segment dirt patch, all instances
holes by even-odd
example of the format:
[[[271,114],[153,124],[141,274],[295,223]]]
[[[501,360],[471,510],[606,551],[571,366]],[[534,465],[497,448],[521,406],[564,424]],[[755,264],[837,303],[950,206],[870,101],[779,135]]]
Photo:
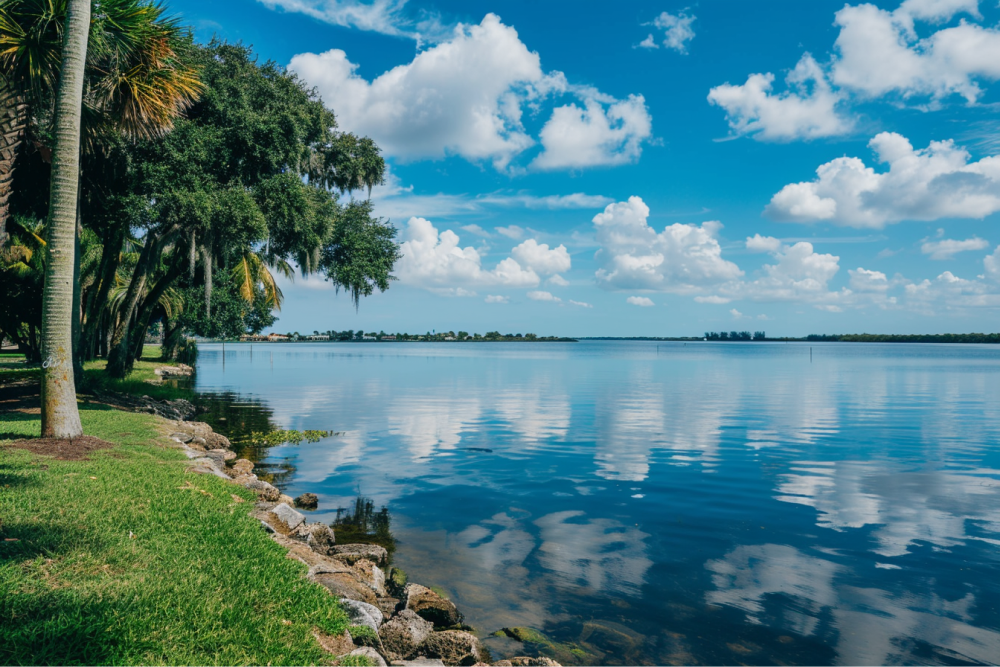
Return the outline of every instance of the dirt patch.
[[[113,448],[113,444],[91,436],[80,436],[82,437],[69,439],[49,438],[28,439],[15,441],[6,446],[26,450],[36,454],[52,456],[59,460],[83,460],[87,458],[87,454],[97,450]]]

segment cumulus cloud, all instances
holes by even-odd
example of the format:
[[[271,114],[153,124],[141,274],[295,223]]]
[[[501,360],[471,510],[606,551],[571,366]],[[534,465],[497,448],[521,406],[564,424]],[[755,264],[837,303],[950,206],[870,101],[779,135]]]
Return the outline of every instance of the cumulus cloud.
[[[488,295],[485,299],[485,303],[496,304],[505,304],[509,303],[509,297],[505,296],[495,295]]]
[[[642,307],[650,307],[655,305],[651,299],[647,297],[631,296],[626,299],[626,302],[629,304]]]
[[[548,244],[540,244],[534,239],[528,239],[514,248],[511,252],[512,257],[522,266],[531,269],[540,274],[546,275],[568,271],[571,267],[571,258],[564,244],[550,250]]]
[[[729,304],[732,299],[715,295],[711,295],[709,296],[697,296],[693,299],[698,303],[704,303],[718,305]]]
[[[544,151],[535,159],[537,169],[572,169],[625,163],[639,158],[642,143],[650,137],[650,119],[642,97],[633,96],[619,101],[592,88],[571,85],[561,72],[543,72],[539,55],[529,50],[511,26],[504,25],[495,14],[487,14],[479,25],[457,25],[449,39],[418,53],[411,62],[398,66],[369,81],[357,74],[358,65],[350,61],[344,51],[335,49],[320,54],[302,53],[292,58],[289,68],[318,89],[324,100],[335,109],[342,129],[372,137],[387,154],[402,160],[435,159],[456,155],[475,162],[488,161],[502,171],[517,157],[537,143],[521,122],[526,108],[535,113],[543,100],[569,96],[583,103],[582,108],[573,103],[556,107],[539,137]],[[306,3],[319,0],[286,0]]]
[[[540,132],[540,140],[544,150],[532,163],[533,168],[544,170],[571,169],[601,166],[612,166],[636,161],[641,154],[642,144],[651,137],[651,120],[642,95],[630,95],[626,100],[610,101],[597,96],[588,97],[581,106],[571,104],[557,107]]]
[[[853,227],[875,228],[908,219],[928,221],[946,217],[963,218],[981,218],[1000,210],[1000,157],[992,156],[970,163],[970,154],[952,141],[932,141],[926,149],[916,150],[905,137],[895,133],[882,132],[869,142],[879,162],[888,165],[888,171],[878,173],[858,158],[850,157],[837,158],[820,166],[815,180],[787,185],[773,197],[764,212],[774,220],[801,222],[826,221]]]
[[[549,302],[559,302],[562,300],[546,291],[531,291],[527,293],[527,297],[531,300]]]
[[[570,283],[559,274],[555,274],[548,278],[546,282],[560,287],[564,287],[569,286]]]
[[[860,292],[884,292],[890,288],[890,283],[886,274],[878,271],[868,270],[860,267],[853,270],[849,270],[851,289]]]
[[[484,269],[479,251],[471,247],[460,248],[458,235],[449,229],[439,233],[429,220],[414,217],[409,220],[401,236],[402,240],[400,247],[401,257],[396,267],[397,275],[402,283],[425,288],[441,294],[457,296],[473,296],[472,288],[479,286],[536,287],[541,279],[533,270],[521,266],[515,259],[508,257],[491,269]]]
[[[943,22],[962,12],[978,19],[978,3],[971,0],[920,0],[905,2],[893,13],[868,4],[844,7],[835,14],[835,24],[841,28],[835,46],[837,53],[832,65],[832,78],[835,83],[871,98],[895,92],[905,98],[925,95],[938,100],[956,93],[971,103],[977,100],[983,92],[976,79],[993,81],[1000,78],[1000,30],[987,28],[962,20],[958,25],[941,29],[921,40],[914,28],[914,21]]]
[[[599,250],[596,256],[602,267],[595,273],[599,285],[609,289],[644,289],[685,294],[703,291],[709,287],[735,279],[743,274],[739,267],[721,257],[721,247],[716,236],[722,225],[713,221],[699,225],[674,223],[658,233],[647,223],[650,210],[640,198],[633,196],[627,201],[608,205],[603,212],[593,218]]]
[[[589,303],[579,301],[571,300],[568,302],[572,305],[573,305],[585,308],[593,308],[593,305]]]
[[[989,241],[976,237],[964,240],[944,239],[936,241],[925,241],[921,246],[921,252],[934,260],[946,260],[951,259],[957,254],[961,252],[986,249],[989,245]]]
[[[758,301],[797,301],[829,306],[842,297],[844,293],[830,292],[828,284],[839,270],[839,257],[829,254],[817,253],[811,243],[802,241],[788,246],[773,238],[756,235],[746,240],[747,247],[753,249],[766,249],[778,261],[763,266],[759,277],[753,280],[730,284],[723,289],[727,296],[738,296]]]
[[[696,19],[695,16],[688,15],[684,10],[675,14],[663,12],[651,22],[643,25],[651,25],[664,31],[663,46],[683,54],[687,54],[687,45],[695,36],[695,32],[691,26]],[[645,48],[655,49],[659,47],[651,34],[639,46]]]
[[[837,107],[842,101],[841,95],[832,89],[823,71],[810,54],[805,54],[785,79],[788,89],[781,93],[772,93],[775,76],[771,73],[751,74],[743,85],[724,84],[711,89],[708,96],[709,102],[725,110],[731,131],[736,135],[750,135],[760,140],[785,141],[843,135],[851,130],[853,123],[838,112]]]

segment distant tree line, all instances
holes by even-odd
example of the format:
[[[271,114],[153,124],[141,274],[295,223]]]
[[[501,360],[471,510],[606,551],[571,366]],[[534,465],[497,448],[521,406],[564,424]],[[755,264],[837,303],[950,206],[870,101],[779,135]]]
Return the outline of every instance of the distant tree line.
[[[342,331],[331,330],[323,332],[316,330],[311,334],[301,334],[297,332],[290,332],[285,335],[291,340],[324,340],[344,342],[370,340],[423,341],[441,342],[464,341],[474,342],[497,341],[573,341],[574,339],[551,336],[539,336],[533,333],[502,334],[497,331],[488,332],[483,335],[477,333],[471,334],[465,331],[429,332],[421,334],[374,332],[355,331],[350,329]]]
[[[739,332],[734,331],[728,332],[705,332],[705,340],[714,341],[762,341],[766,339],[766,334],[762,331],[751,333],[747,331]]]
[[[966,334],[927,334],[905,335],[881,334],[847,334],[841,335],[815,334],[809,335],[804,339],[808,341],[825,342],[914,343],[965,343],[996,344],[1000,343],[1000,334],[994,333],[987,334],[981,333],[968,333]]]

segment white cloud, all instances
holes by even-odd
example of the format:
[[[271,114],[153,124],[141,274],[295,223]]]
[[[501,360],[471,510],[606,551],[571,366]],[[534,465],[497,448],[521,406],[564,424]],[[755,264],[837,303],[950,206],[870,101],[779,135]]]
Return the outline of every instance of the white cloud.
[[[934,260],[946,260],[951,259],[957,254],[961,252],[986,249],[989,245],[989,241],[976,237],[963,240],[945,239],[937,241],[925,241],[921,246],[921,252]]]
[[[933,220],[946,217],[963,218],[982,218],[1000,210],[1000,157],[992,156],[970,163],[970,153],[950,141],[932,141],[927,149],[915,150],[907,139],[899,134],[884,132],[875,136],[869,144],[879,161],[889,165],[888,172],[878,173],[858,158],[841,157],[819,166],[816,180],[787,185],[774,196],[764,212],[775,220],[801,222],[828,221],[853,227],[876,228],[904,220]]]
[[[734,320],[738,320],[742,319],[746,316],[737,309],[733,308],[729,311]]]
[[[785,141],[843,135],[851,130],[852,123],[838,113],[836,108],[843,98],[832,89],[824,73],[811,55],[805,54],[796,66],[785,78],[789,91],[778,94],[771,93],[775,77],[772,73],[751,74],[744,85],[724,84],[711,89],[708,96],[709,102],[725,109],[731,131],[737,135],[749,135],[760,140]]]
[[[509,303],[509,297],[505,296],[495,295],[488,295],[485,299],[485,303],[496,304],[505,304]]]
[[[559,274],[555,274],[548,278],[546,282],[555,286],[564,287],[569,286],[570,283]]]
[[[558,302],[562,300],[546,291],[531,291],[527,293],[527,297],[531,300],[549,302]]]
[[[596,273],[598,284],[609,289],[645,289],[677,293],[696,293],[709,287],[735,279],[743,275],[738,266],[721,258],[721,248],[716,236],[722,225],[717,222],[706,222],[700,225],[674,223],[658,233],[647,224],[649,209],[640,198],[632,196],[628,201],[609,205],[604,211],[593,218],[597,240],[601,247],[596,256],[602,267]]]
[[[993,253],[984,258],[984,262],[985,276],[995,281],[1000,282],[1000,246],[998,246]]]
[[[575,193],[564,195],[557,195],[537,196],[523,193],[515,194],[509,194],[503,192],[477,196],[472,202],[476,204],[486,204],[500,206],[522,206],[529,209],[542,209],[553,210],[601,208],[614,201],[610,197],[599,195],[590,195],[583,193]]]
[[[459,296],[471,296],[475,294],[469,287],[499,285],[510,287],[536,287],[540,281],[539,276],[529,268],[524,268],[515,260],[508,257],[489,270],[483,268],[481,258],[477,250],[471,247],[459,248],[459,237],[451,230],[439,232],[428,219],[410,218],[402,235],[401,257],[395,269],[402,283],[425,288],[441,294]]]
[[[659,47],[652,34],[648,34],[646,38],[641,42],[633,48],[659,49]]]
[[[683,54],[687,54],[687,43],[695,38],[695,33],[691,26],[697,18],[682,11],[675,15],[663,11],[651,24],[664,31],[663,46],[675,50]]]
[[[601,166],[613,166],[637,161],[641,154],[642,144],[651,137],[651,118],[642,95],[630,95],[627,99],[619,101],[608,100],[594,95],[585,100],[582,106],[571,104],[557,107],[540,132],[540,140],[544,150],[532,163],[532,167],[543,170],[572,169]]]
[[[745,245],[748,250],[756,252],[765,252],[772,253],[776,252],[780,249],[782,244],[779,239],[772,237],[764,237],[756,233],[753,237],[747,237]]]
[[[723,295],[734,298],[744,298],[756,301],[786,301],[810,303],[819,307],[840,307],[835,303],[846,295],[842,292],[830,292],[828,284],[839,270],[839,256],[817,253],[811,243],[802,241],[789,246],[771,237],[762,237],[758,234],[747,239],[746,246],[752,249],[766,249],[777,259],[776,263],[763,265],[760,276],[751,281],[734,282],[724,286],[720,290]]]
[[[904,97],[927,96],[937,100],[956,93],[972,104],[983,93],[976,79],[995,80],[1000,78],[1000,31],[962,20],[958,25],[938,30],[922,40],[914,28],[914,20],[939,22],[951,19],[956,13],[964,12],[978,18],[978,3],[971,0],[922,0],[905,2],[893,13],[870,4],[846,6],[835,14],[835,24],[840,27],[831,74],[834,82],[870,98],[895,92]]]
[[[499,170],[509,169],[513,160],[537,143],[521,124],[525,109],[537,114],[542,101],[568,95],[584,104],[583,112],[573,103],[557,107],[541,132],[540,140],[544,150],[534,163],[540,169],[573,169],[630,162],[638,158],[642,143],[650,137],[650,120],[643,99],[636,95],[620,101],[592,88],[570,85],[561,72],[543,72],[538,54],[529,50],[512,27],[503,24],[497,15],[487,14],[479,25],[457,25],[449,39],[418,53],[411,62],[398,66],[369,81],[357,74],[358,65],[350,61],[344,51],[335,49],[319,54],[305,53],[294,56],[288,67],[316,89],[335,111],[342,129],[372,137],[387,154],[402,160],[439,159],[453,154],[474,162],[489,161]],[[284,2],[315,3],[320,0],[274,0]]]
[[[571,268],[571,258],[564,244],[552,249],[546,244],[540,244],[534,239],[528,239],[514,248],[511,252],[512,257],[522,266],[531,269],[540,274],[554,274],[567,271]]]
[[[626,299],[626,302],[629,304],[642,307],[650,307],[655,305],[653,301],[647,297],[631,296]]]
[[[474,224],[470,224],[462,227],[461,229],[475,235],[487,238],[491,236],[488,232],[478,225]]]
[[[850,278],[850,289],[860,292],[884,292],[890,288],[890,283],[886,275],[880,271],[868,270],[860,267],[857,269],[848,271]]]
[[[270,9],[279,9],[289,12],[300,13],[333,25],[358,29],[396,36],[410,37],[419,41],[423,38],[436,36],[441,30],[440,24],[432,20],[417,22],[411,20],[402,13],[407,0],[374,0],[370,2],[362,2],[355,0],[257,0]]]
[[[698,303],[703,303],[719,305],[726,304],[730,303],[731,299],[714,295],[709,296],[697,296],[693,299]]]
[[[593,305],[589,303],[572,300],[568,302],[572,305],[573,305],[585,308],[593,308]]]
[[[522,238],[524,235],[525,230],[518,226],[514,225],[512,225],[505,227],[496,227],[495,231],[502,235],[515,240]]]

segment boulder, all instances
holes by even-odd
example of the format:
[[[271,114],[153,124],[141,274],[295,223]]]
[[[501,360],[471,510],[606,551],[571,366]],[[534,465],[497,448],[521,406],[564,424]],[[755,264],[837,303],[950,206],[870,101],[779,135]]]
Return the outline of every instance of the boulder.
[[[333,547],[332,557],[351,565],[362,559],[366,559],[371,561],[378,565],[383,566],[388,563],[388,554],[385,548],[378,545],[368,544],[347,544],[345,545],[337,545]]]
[[[186,444],[192,441],[194,436],[190,433],[178,431],[171,434],[169,436],[178,442]]]
[[[411,655],[430,635],[433,630],[433,624],[425,620],[410,610],[404,610],[380,626],[379,634],[389,658],[398,659]]]
[[[195,436],[190,440],[189,445],[193,446],[197,445],[204,449],[208,442],[203,438],[199,436]]]
[[[421,655],[432,658],[440,658],[446,665],[472,665],[480,661],[480,657],[483,653],[478,640],[475,636],[467,632],[454,630],[443,631],[431,633],[427,638],[415,651],[415,655]]]
[[[370,647],[362,647],[356,649],[348,654],[348,656],[362,656],[368,659],[373,664],[379,667],[386,667],[387,664],[382,656],[374,649]]]
[[[411,660],[394,660],[389,664],[393,666],[406,667],[444,667],[445,663],[439,659],[434,659],[422,657],[418,657]]]
[[[501,661],[493,665],[507,664],[511,667],[561,667],[560,663],[546,657],[540,656],[536,657],[521,656],[514,657],[506,661]]]
[[[413,611],[436,626],[441,627],[449,627],[460,624],[462,620],[462,616],[453,603],[445,599],[430,589],[421,585],[410,583],[405,586],[403,600],[405,608]]]
[[[341,604],[347,614],[351,624],[365,626],[370,628],[377,634],[383,622],[383,617],[381,611],[375,606],[366,602],[350,599],[341,599]]]
[[[250,475],[254,467],[253,463],[245,459],[237,459],[231,466],[232,470],[238,475]]]
[[[357,600],[373,605],[377,600],[375,593],[367,586],[357,581],[354,576],[352,571],[348,570],[347,572],[316,572],[309,578],[325,587],[335,595],[342,599]]]
[[[314,510],[318,508],[318,495],[311,493],[304,493],[294,499],[295,506],[302,509],[310,510]]]
[[[310,524],[302,524],[289,535],[294,539],[304,541],[311,549],[317,553],[325,556],[329,554],[334,541],[333,533],[327,525],[320,523],[314,523]]]
[[[291,507],[294,505],[293,499],[289,496],[285,494],[281,494],[277,502],[286,504]]]
[[[208,445],[215,448],[231,449],[232,445],[228,438],[221,434],[210,431],[203,435]]]
[[[355,573],[356,578],[362,583],[368,586],[380,597],[385,597],[387,594],[385,587],[385,576],[382,570],[372,562],[366,559],[362,559],[352,564],[352,569]]]
[[[271,501],[277,501],[281,495],[279,490],[268,483],[256,478],[256,475],[241,475],[235,478],[234,481],[244,487],[256,492],[261,499]]]
[[[204,457],[211,459],[220,469],[225,469],[225,461],[224,450],[216,449],[205,451]]]
[[[270,511],[271,516],[282,525],[275,526],[276,530],[285,534],[290,533],[304,523],[305,516],[285,504],[281,503],[273,507]]]
[[[313,634],[322,648],[327,652],[337,657],[345,655],[357,648],[353,641],[349,632],[345,630],[341,635],[328,635],[315,630]]]

